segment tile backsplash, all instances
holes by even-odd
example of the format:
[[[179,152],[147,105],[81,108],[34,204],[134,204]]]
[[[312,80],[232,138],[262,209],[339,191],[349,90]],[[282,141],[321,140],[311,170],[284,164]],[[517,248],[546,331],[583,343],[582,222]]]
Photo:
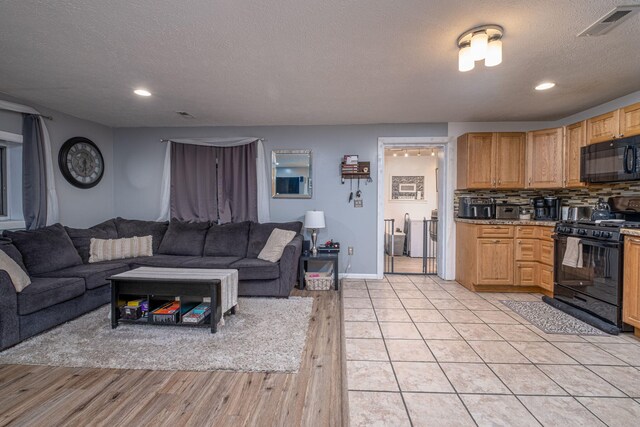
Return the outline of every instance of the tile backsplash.
[[[558,189],[554,190],[458,190],[455,193],[454,210],[457,211],[460,197],[490,197],[495,198],[497,202],[504,201],[511,203],[525,205],[529,205],[529,200],[534,197],[545,196],[555,196],[561,198],[563,206],[594,206],[598,199],[602,197],[606,201],[609,197],[622,196],[629,196],[640,197],[640,182],[634,181],[629,183],[624,183],[593,186],[586,188]]]

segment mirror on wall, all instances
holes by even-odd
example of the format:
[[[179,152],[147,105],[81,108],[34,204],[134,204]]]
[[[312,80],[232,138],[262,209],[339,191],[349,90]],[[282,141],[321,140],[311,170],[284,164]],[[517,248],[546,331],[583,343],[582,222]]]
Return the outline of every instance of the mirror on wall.
[[[303,199],[312,197],[312,155],[311,150],[272,150],[272,198],[292,198]]]

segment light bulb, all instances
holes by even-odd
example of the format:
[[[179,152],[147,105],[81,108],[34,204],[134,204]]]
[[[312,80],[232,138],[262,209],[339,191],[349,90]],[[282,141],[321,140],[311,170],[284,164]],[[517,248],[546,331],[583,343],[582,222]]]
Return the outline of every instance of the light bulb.
[[[435,156],[435,152],[433,148],[431,151],[431,156]]]
[[[409,157],[409,153],[406,151],[405,150],[404,157]]]
[[[393,153],[393,157],[397,157],[397,153]]]
[[[421,155],[421,151],[420,149],[417,155],[419,158]]]
[[[459,54],[459,72],[466,72],[471,70],[475,67],[474,61],[471,55],[471,49],[468,44],[460,47]]]
[[[487,53],[488,39],[488,34],[484,31],[480,31],[475,33],[474,33],[471,39],[471,55],[474,61],[480,60],[484,59]]]
[[[485,66],[492,67],[498,65],[502,62],[502,43],[501,39],[493,39],[488,43],[485,61]]]

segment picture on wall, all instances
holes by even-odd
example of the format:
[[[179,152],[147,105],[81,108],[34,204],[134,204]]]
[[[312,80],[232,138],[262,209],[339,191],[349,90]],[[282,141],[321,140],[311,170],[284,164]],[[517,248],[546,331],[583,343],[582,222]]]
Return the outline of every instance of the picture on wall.
[[[391,200],[424,200],[424,176],[391,176]]]

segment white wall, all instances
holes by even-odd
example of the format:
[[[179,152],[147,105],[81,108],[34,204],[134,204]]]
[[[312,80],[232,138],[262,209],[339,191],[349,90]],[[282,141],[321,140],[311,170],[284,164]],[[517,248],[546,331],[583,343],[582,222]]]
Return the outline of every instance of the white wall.
[[[435,174],[438,161],[438,156],[431,156],[427,153],[419,157],[417,156],[404,157],[400,155],[397,157],[389,156],[385,156],[385,204],[384,209],[385,219],[395,219],[396,227],[402,228],[405,213],[409,213],[411,220],[421,220],[425,217],[429,220],[432,209],[437,209],[438,205]],[[424,200],[406,201],[391,200],[391,184],[392,176],[424,176],[425,189]]]
[[[60,222],[65,225],[76,227],[88,227],[114,216],[114,181],[113,130],[109,127],[68,115],[1,94],[0,99],[31,106],[44,115],[52,116],[54,120],[47,120],[46,125],[49,131],[51,140],[55,182],[58,195],[60,211]],[[57,162],[59,150],[65,141],[74,136],[83,136],[93,141],[101,150],[105,163],[105,172],[101,181],[96,187],[89,189],[79,189],[68,183],[61,173]],[[22,133],[21,114],[4,112],[0,116],[0,128],[14,133]]]

